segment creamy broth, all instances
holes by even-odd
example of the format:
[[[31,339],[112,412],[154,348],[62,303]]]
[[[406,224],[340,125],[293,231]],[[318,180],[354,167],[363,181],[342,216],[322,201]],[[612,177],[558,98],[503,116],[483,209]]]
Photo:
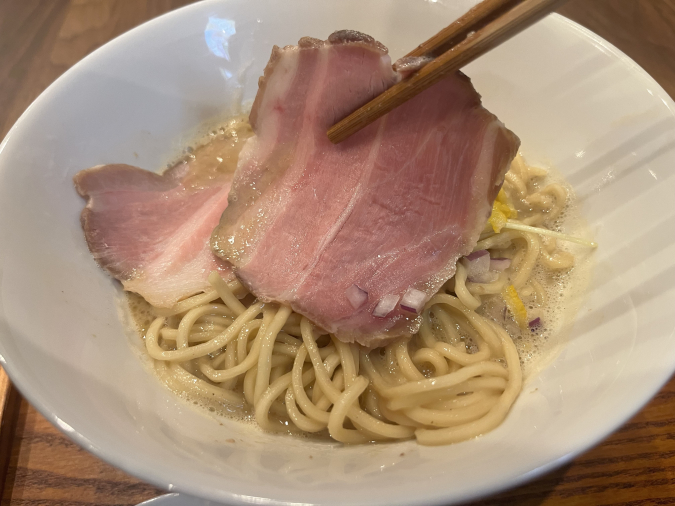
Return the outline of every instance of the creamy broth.
[[[184,154],[177,160],[169,164],[169,170],[180,170],[185,163],[189,168],[187,176],[183,181],[186,187],[199,188],[206,185],[212,180],[223,174],[232,173],[236,170],[239,153],[246,141],[253,133],[246,116],[242,115],[229,120],[221,126],[211,130],[199,138],[184,150]]]
[[[542,324],[533,329],[521,329],[510,315],[500,294],[484,295],[477,313],[499,324],[514,341],[525,379],[530,378],[553,358],[564,343],[570,326],[583,298],[588,282],[591,263],[589,249],[583,246],[555,241],[543,238],[540,245],[550,262],[564,261],[566,254],[573,256],[574,268],[552,270],[539,264],[533,269],[530,280],[519,294],[528,311],[528,319],[540,318]],[[199,187],[220,174],[235,171],[239,152],[253,132],[244,117],[238,117],[228,122],[195,143],[173,167],[188,163],[189,170],[186,182],[188,186]],[[527,195],[539,194],[550,185],[563,187],[568,195],[557,218],[544,222],[548,228],[578,237],[589,237],[588,231],[578,209],[572,189],[560,175],[525,166],[520,158],[512,170],[518,172],[525,183]],[[252,408],[246,403],[238,407],[216,399],[205,391],[199,391],[199,396],[191,395],[162,362],[151,359],[147,354],[141,353],[145,361],[172,391],[211,414],[253,423],[255,418]],[[138,345],[138,337],[144,338],[156,315],[151,306],[142,297],[128,292],[121,304],[130,334]],[[538,205],[548,205],[545,195],[538,202],[519,197],[518,181],[508,177],[504,187],[518,211],[520,219],[536,219]],[[278,425],[276,429],[305,435],[310,434],[297,429],[282,416],[271,412],[271,416]],[[468,353],[476,352],[478,348],[461,325],[455,325],[457,335],[465,342]],[[500,250],[500,256],[511,259],[517,264],[524,253],[513,245]],[[208,380],[194,361],[180,363],[188,373],[202,380]],[[391,353],[382,351],[381,358],[384,369],[394,370],[396,360]],[[167,326],[177,328],[181,315],[168,317]],[[422,347],[420,338],[414,336],[411,342],[411,353]],[[435,332],[440,330],[442,323],[432,313],[431,320]],[[421,365],[420,370],[428,377],[433,370]],[[326,437],[327,430],[314,432],[317,437]],[[492,235],[488,230],[482,237],[488,238]],[[299,321],[287,327],[299,327]],[[249,295],[247,301],[252,304],[253,298]]]
[[[539,285],[538,289],[521,291],[520,295],[528,310],[528,318],[532,320],[540,316],[542,325],[528,331],[521,330],[510,315],[504,313],[505,303],[498,294],[488,298],[478,312],[502,323],[517,347],[525,379],[529,379],[552,361],[557,355],[569,336],[569,332],[587,291],[593,263],[592,250],[585,246],[567,242],[558,241],[558,248],[574,256],[574,267],[553,272],[539,264],[533,269],[532,280]],[[532,189],[539,190],[551,184],[557,184],[564,188],[568,195],[566,203],[557,219],[548,224],[550,229],[577,237],[590,238],[591,234],[578,206],[573,189],[562,176],[552,169],[548,169],[545,177],[537,179],[531,182]],[[519,211],[527,216],[527,212],[521,205]],[[504,256],[512,256],[511,252],[505,251]]]

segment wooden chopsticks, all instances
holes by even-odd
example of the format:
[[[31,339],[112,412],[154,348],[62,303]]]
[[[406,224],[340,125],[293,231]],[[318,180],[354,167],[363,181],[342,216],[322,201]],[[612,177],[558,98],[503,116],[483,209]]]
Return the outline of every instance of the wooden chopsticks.
[[[484,0],[461,17],[406,55],[407,56],[427,56],[435,58],[420,69],[387,90],[331,127],[327,133],[330,140],[337,144],[434,84],[450,73],[458,70],[488,51],[502,43],[542,18],[563,4],[567,0]]]
[[[430,56],[435,58],[458,44],[464,40],[471,31],[476,32],[501,15],[521,2],[521,0],[485,0],[472,8],[466,13],[448,26],[440,31],[429,39],[404,56]]]

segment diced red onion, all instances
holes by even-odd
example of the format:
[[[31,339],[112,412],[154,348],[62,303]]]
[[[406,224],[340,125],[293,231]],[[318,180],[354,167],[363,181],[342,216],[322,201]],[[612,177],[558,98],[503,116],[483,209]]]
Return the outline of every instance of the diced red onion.
[[[390,294],[383,297],[378,303],[373,311],[373,316],[378,317],[385,317],[394,310],[398,302],[400,297],[398,295]]]
[[[508,268],[511,264],[511,260],[507,258],[492,258],[490,261],[490,270],[495,271],[501,272]]]
[[[346,291],[345,293],[350,303],[354,309],[357,309],[363,306],[363,305],[367,300],[368,296],[368,292],[364,291],[355,284],[352,284]]]
[[[529,322],[529,324],[528,324],[530,329],[534,329],[541,325],[541,319],[542,318],[538,317]]]
[[[489,254],[490,253],[486,250],[477,250],[464,257],[466,259],[470,261],[472,261]]]
[[[489,271],[482,274],[467,277],[467,281],[475,283],[490,283],[495,282],[499,278],[499,274],[494,271]]]
[[[472,253],[461,260],[467,272],[467,277],[473,277],[480,276],[488,272],[490,268],[490,257],[487,250],[481,250]]]
[[[401,308],[407,311],[419,314],[424,306],[425,300],[428,295],[424,292],[413,288],[409,288],[404,294],[401,301]]]

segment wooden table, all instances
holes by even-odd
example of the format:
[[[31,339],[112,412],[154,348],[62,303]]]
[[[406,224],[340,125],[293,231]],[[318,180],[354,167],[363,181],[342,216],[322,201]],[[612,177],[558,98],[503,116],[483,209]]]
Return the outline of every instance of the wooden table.
[[[4,136],[28,105],[61,74],[86,55],[112,38],[151,18],[191,2],[187,0],[0,0],[0,139]],[[648,505],[675,504],[675,380],[671,380],[653,401],[619,431],[601,445],[578,458],[571,464],[536,481],[476,504],[558,505],[577,504],[615,504]],[[0,439],[0,478],[4,477],[1,506],[36,505],[44,506],[133,505],[162,492],[113,468],[80,449],[53,427],[13,390],[5,391],[1,388],[6,379],[0,371],[0,403],[5,413]],[[588,27],[623,50],[651,74],[675,98],[675,0],[573,0],[559,12]]]

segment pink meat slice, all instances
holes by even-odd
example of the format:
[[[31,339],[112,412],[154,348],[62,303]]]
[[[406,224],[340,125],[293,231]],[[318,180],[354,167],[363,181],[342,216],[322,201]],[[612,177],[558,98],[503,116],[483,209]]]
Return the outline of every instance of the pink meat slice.
[[[385,48],[370,37],[356,32],[336,32],[326,41],[304,38],[297,46],[275,47],[261,81],[250,117],[255,133],[242,150],[227,207],[210,241],[216,254],[232,263],[239,279],[262,300],[286,303],[344,341],[373,347],[418,330],[419,317],[398,305],[381,317],[376,309],[381,300],[400,300],[408,290],[420,290],[427,301],[455,272],[456,259],[471,252],[485,224],[508,167],[519,146],[519,139],[481,105],[480,98],[467,77],[459,73],[453,74],[337,146],[330,143],[325,133],[328,127],[399,80]]]
[[[234,276],[227,263],[214,255],[210,249],[209,238],[227,204],[227,198],[231,183],[231,175],[223,175],[205,185],[194,186],[186,183],[188,165],[181,164],[161,175],[128,165],[112,164],[83,170],[75,176],[74,181],[77,192],[88,201],[80,217],[89,249],[98,264],[121,282],[125,290],[138,293],[156,307],[170,307],[183,298],[200,292],[210,287],[207,279],[211,271],[218,271],[226,280]]]

